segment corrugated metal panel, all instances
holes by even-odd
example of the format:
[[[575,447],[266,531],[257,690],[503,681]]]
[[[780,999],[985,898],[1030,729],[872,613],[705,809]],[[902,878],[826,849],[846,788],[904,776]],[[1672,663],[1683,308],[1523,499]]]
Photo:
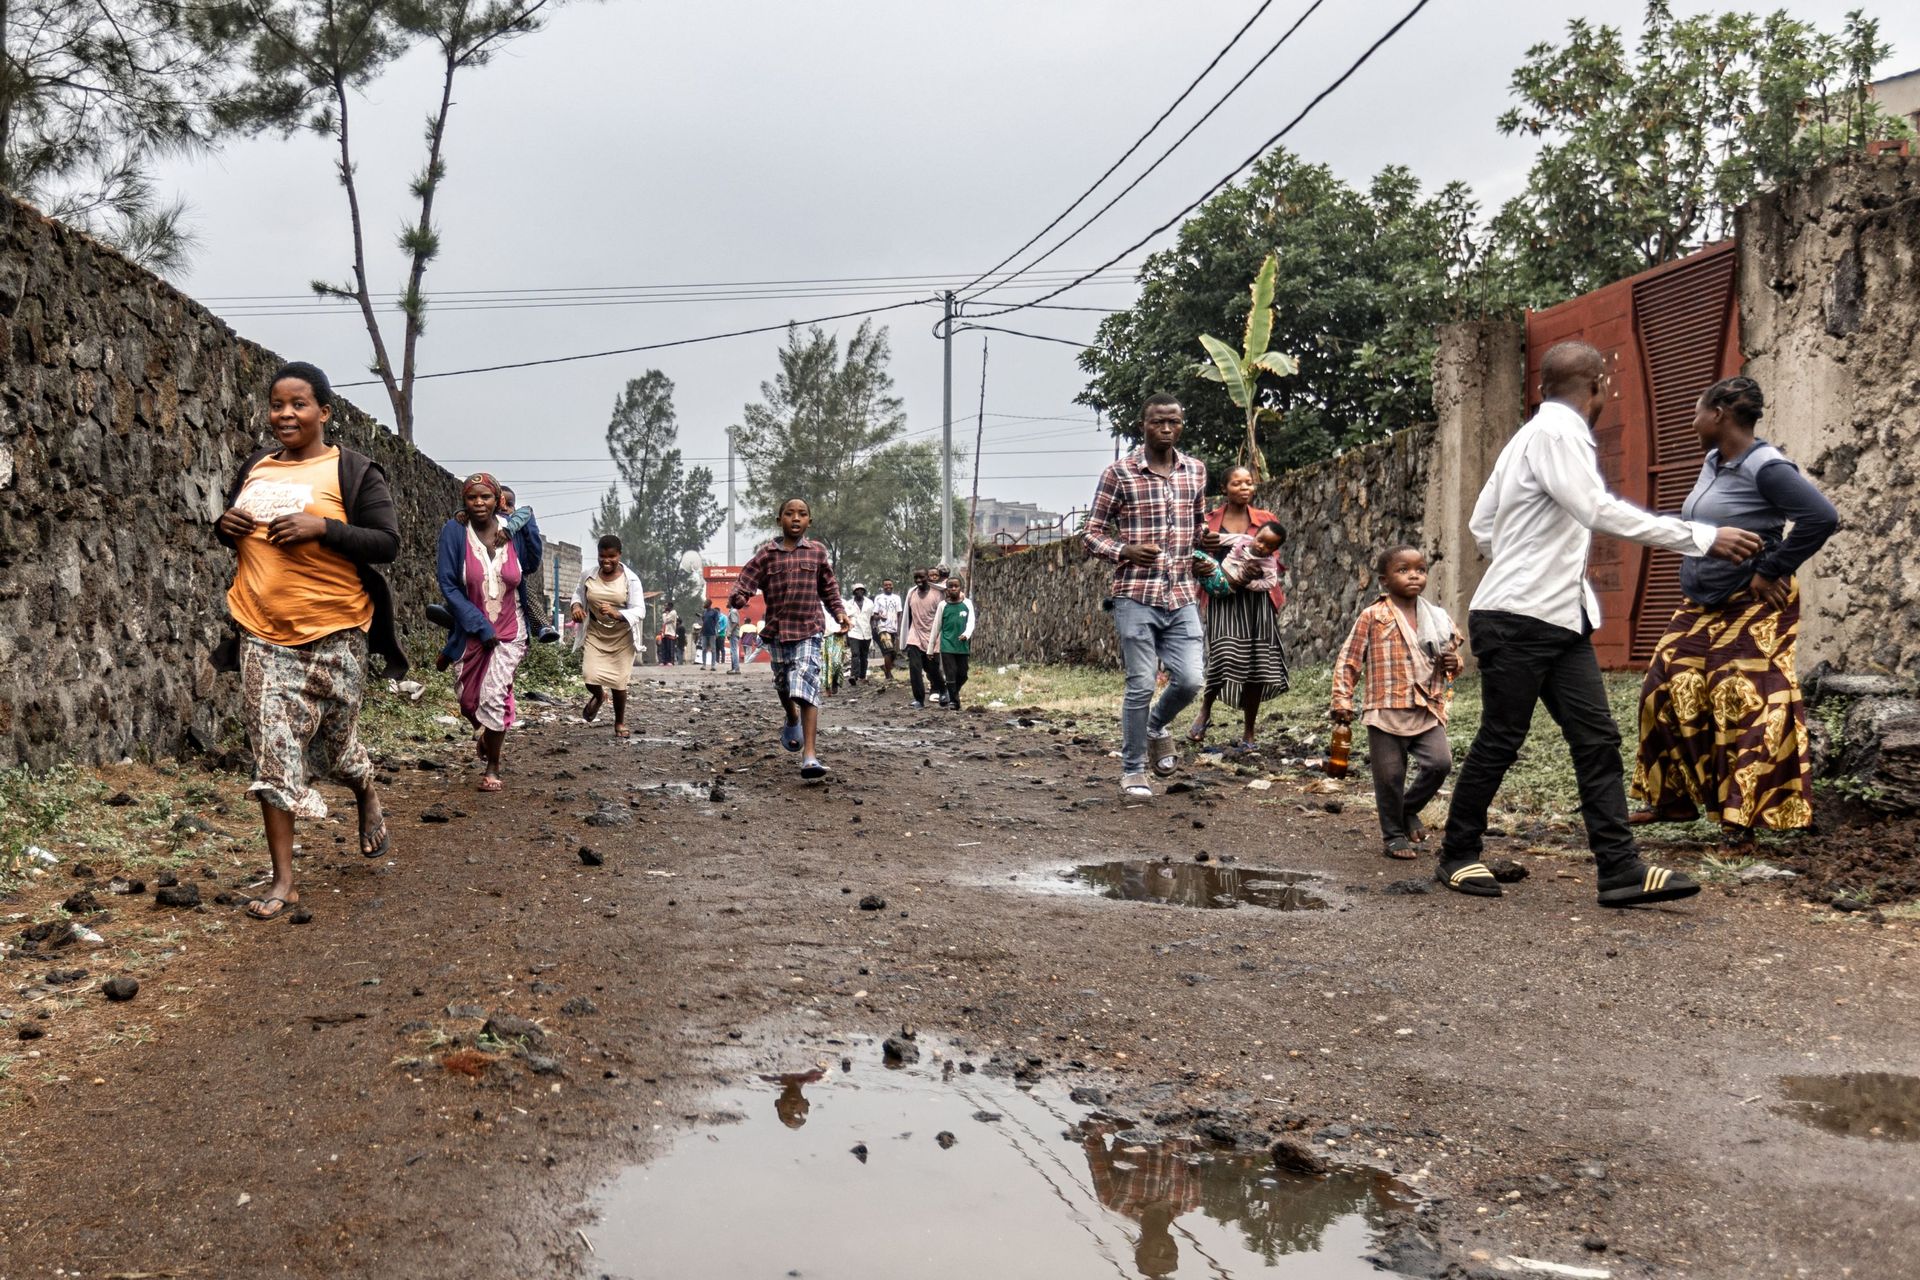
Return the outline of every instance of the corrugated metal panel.
[[[1600,468],[1610,488],[1630,501],[1666,513],[1677,513],[1697,474],[1702,454],[1691,427],[1693,405],[1706,385],[1739,371],[1734,244],[1727,242],[1527,317],[1528,408],[1538,407],[1537,361],[1554,342],[1577,338],[1598,346],[1607,360],[1610,378],[1608,401],[1594,430]],[[1604,623],[1593,639],[1602,667],[1620,669],[1644,665],[1679,600],[1676,557],[1615,539],[1596,536],[1589,559],[1589,576],[1600,599]]]
[[[1698,254],[1657,277],[1641,280],[1634,288],[1635,327],[1650,389],[1650,443],[1649,506],[1664,513],[1678,513],[1697,476],[1705,453],[1691,425],[1698,396],[1708,385],[1739,370],[1738,342],[1729,343],[1730,318],[1734,313],[1735,256],[1730,245]],[[1628,659],[1636,665],[1648,661],[1681,597],[1678,582],[1679,556],[1663,551],[1650,551],[1636,595]]]

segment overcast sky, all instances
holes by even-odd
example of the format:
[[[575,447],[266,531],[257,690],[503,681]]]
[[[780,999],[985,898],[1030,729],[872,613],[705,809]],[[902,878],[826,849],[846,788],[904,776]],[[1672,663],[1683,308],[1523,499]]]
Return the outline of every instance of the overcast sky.
[[[1257,0],[817,0],[609,1],[564,6],[545,29],[458,82],[437,217],[444,247],[426,282],[438,305],[420,349],[424,372],[633,346],[901,302],[964,284],[1041,229],[1125,149],[1257,8]],[[456,473],[491,468],[537,505],[547,535],[580,542],[612,470],[603,445],[607,416],[625,381],[657,366],[674,379],[684,453],[724,474],[725,431],[774,370],[778,333],[628,356],[422,382],[416,399],[417,443]],[[1638,1],[1436,0],[1288,138],[1292,148],[1359,184],[1385,164],[1407,164],[1429,187],[1465,178],[1490,209],[1521,187],[1533,148],[1496,132],[1511,73],[1531,44],[1554,39],[1574,14],[1638,29]],[[347,277],[351,244],[328,142],[307,136],[231,143],[214,156],[173,164],[162,177],[189,200],[202,249],[179,283],[251,338],[352,382],[369,360],[357,311],[313,309],[308,280]],[[1087,269],[1102,263],[1207,189],[1282,125],[1407,10],[1412,0],[1339,0],[1321,7],[1236,96],[1134,192],[1041,267]],[[1070,345],[992,336],[980,493],[1061,510],[1086,502],[1111,441],[1072,400],[1084,384]],[[358,171],[378,290],[403,282],[394,235],[410,211],[405,186],[420,164],[422,122],[437,93],[436,68],[418,55],[393,67],[354,108]],[[941,355],[931,306],[885,314],[911,433],[936,439],[941,425]],[[583,290],[797,281],[747,298],[450,309],[461,291]],[[1307,0],[1278,0],[1120,176],[1128,179],[1193,120],[1307,8]],[[970,447],[979,400],[982,334],[955,338],[955,436]],[[1883,32],[1897,48],[1882,75],[1920,66],[1920,5],[1881,5]],[[1031,310],[1004,324],[1079,341],[1092,336],[1097,312]],[[1077,288],[1058,302],[1119,308],[1134,290],[1124,279]],[[1789,9],[1832,30],[1859,0],[1804,0]],[[365,386],[347,394],[390,422],[383,391]],[[724,558],[724,526],[708,550]]]

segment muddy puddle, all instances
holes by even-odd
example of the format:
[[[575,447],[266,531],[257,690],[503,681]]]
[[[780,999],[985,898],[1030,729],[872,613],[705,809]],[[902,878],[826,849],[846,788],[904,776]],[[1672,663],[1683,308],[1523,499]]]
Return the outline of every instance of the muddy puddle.
[[[1109,899],[1148,902],[1202,909],[1232,909],[1248,905],[1283,911],[1324,910],[1335,905],[1329,896],[1330,887],[1323,878],[1307,872],[1229,867],[1213,863],[1164,863],[1156,861],[1118,861],[1078,866],[1066,876],[1071,884],[1081,885]]]
[[[1920,1076],[1881,1072],[1782,1077],[1780,1084],[1785,1101],[1776,1111],[1833,1134],[1887,1141],[1920,1141]]]
[[[1052,1280],[1212,1277],[1216,1280],[1354,1280],[1386,1274],[1367,1261],[1398,1203],[1385,1179],[1351,1174],[1309,1179],[1274,1170],[1269,1156],[1207,1150],[1194,1140],[1150,1143],[1045,1091],[1023,1092],[1006,1080],[945,1070],[938,1061],[884,1070],[871,1043],[845,1059],[825,1059],[793,1073],[755,1077],[717,1100],[715,1112],[729,1119],[685,1134],[655,1162],[627,1170],[596,1201],[592,1271],[622,1280],[683,1280],[690,1277],[819,1277],[834,1280],[972,1280],[984,1276],[1044,1276]]]

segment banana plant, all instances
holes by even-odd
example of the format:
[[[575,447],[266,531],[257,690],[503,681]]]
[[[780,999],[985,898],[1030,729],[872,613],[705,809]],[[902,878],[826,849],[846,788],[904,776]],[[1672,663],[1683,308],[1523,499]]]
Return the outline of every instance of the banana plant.
[[[1251,285],[1251,301],[1241,351],[1218,338],[1204,334],[1198,339],[1211,360],[1198,368],[1199,375],[1224,385],[1233,402],[1245,414],[1246,434],[1239,461],[1253,469],[1257,481],[1265,480],[1264,459],[1258,440],[1258,425],[1263,421],[1279,421],[1279,413],[1261,404],[1259,383],[1262,373],[1284,378],[1298,373],[1298,361],[1291,356],[1268,349],[1274,322],[1273,300],[1278,257],[1269,254]]]

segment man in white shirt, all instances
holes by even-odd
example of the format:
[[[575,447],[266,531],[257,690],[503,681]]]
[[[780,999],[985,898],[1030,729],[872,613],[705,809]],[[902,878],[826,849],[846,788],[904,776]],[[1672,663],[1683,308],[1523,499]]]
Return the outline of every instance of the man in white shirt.
[[[894,679],[894,664],[898,650],[899,621],[903,608],[901,597],[895,593],[893,580],[883,580],[881,593],[874,598],[874,637],[880,649],[884,677],[890,682]]]
[[[867,587],[857,582],[852,588],[851,599],[846,601],[849,624],[847,633],[851,651],[850,674],[851,683],[856,686],[865,683],[872,639],[875,602],[867,596]]]
[[[1436,878],[1457,892],[1500,897],[1501,887],[1480,860],[1489,805],[1525,740],[1536,702],[1544,702],[1569,744],[1581,795],[1581,814],[1597,867],[1600,905],[1633,906],[1692,896],[1700,887],[1683,874],[1643,863],[1630,833],[1618,728],[1612,716],[1590,638],[1600,619],[1597,599],[1585,579],[1591,535],[1598,532],[1681,553],[1743,562],[1761,551],[1761,540],[1750,532],[1652,515],[1606,491],[1591,430],[1605,405],[1606,370],[1601,352],[1586,343],[1566,342],[1552,347],[1541,360],[1541,408],[1502,450],[1471,516],[1470,529],[1490,565],[1470,604],[1469,631],[1482,676],[1482,721],[1455,784]]]

